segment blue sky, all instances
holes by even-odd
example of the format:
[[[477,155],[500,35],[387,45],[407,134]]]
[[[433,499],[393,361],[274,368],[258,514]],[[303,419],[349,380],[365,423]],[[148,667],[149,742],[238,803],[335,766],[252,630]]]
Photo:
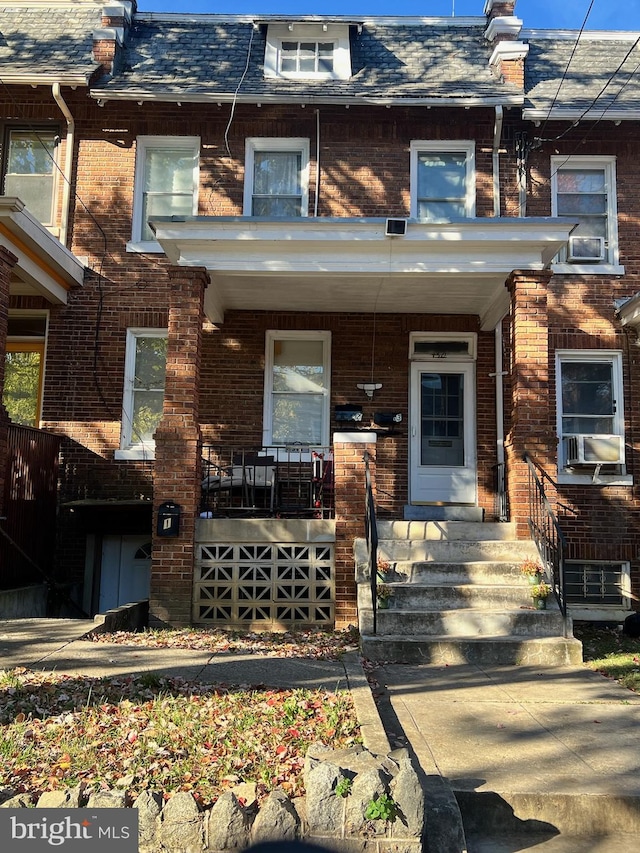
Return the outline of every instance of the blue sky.
[[[484,0],[405,0],[401,3],[384,0],[138,0],[139,11],[195,13],[256,14],[333,14],[363,16],[386,15],[431,16],[450,16],[455,9],[455,16],[478,16],[483,14]],[[542,27],[580,29],[592,0],[518,0],[515,13],[523,19],[525,27]],[[585,29],[619,29],[640,31],[640,0],[595,0]]]

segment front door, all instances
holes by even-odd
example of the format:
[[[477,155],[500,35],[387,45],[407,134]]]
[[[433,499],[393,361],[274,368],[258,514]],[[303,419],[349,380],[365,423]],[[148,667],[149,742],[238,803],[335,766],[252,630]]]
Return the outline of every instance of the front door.
[[[475,366],[474,362],[440,363],[411,362],[411,433],[410,456],[410,503],[415,504],[476,504],[476,494]]]

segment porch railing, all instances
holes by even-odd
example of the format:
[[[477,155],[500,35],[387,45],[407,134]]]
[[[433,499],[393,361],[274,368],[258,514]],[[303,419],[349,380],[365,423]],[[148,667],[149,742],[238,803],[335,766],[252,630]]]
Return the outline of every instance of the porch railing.
[[[50,568],[55,546],[58,466],[61,437],[30,427],[10,423],[8,430],[7,462],[5,473],[4,504],[4,518],[0,522],[0,588],[8,589],[50,579]]]
[[[202,444],[201,517],[273,517],[334,518],[334,482],[332,449],[328,447],[297,445],[241,448],[224,445]]]
[[[372,632],[374,636],[377,632],[377,565],[378,535],[375,502],[372,489],[369,452],[365,452],[364,458],[365,466],[365,534],[369,566],[370,585],[372,604]]]
[[[565,560],[566,542],[546,493],[545,482],[555,487],[555,483],[543,469],[525,452],[523,458],[528,468],[529,528],[543,563],[551,577],[551,584],[562,615],[566,618],[567,612],[565,585]]]

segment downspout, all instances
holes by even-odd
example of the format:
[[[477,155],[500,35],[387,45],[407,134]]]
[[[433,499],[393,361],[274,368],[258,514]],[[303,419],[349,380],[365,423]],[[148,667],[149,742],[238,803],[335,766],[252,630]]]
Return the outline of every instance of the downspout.
[[[500,174],[499,151],[501,139],[504,113],[502,105],[496,105],[495,110],[495,120],[494,131],[493,152],[492,156],[493,164],[493,184],[494,214],[495,217],[500,217]]]
[[[320,182],[320,110],[316,108],[316,170],[315,189],[314,212],[314,218],[317,218],[318,213]]]
[[[495,326],[495,383],[496,405],[496,453],[498,478],[497,485],[501,519],[504,514],[504,467],[505,459],[504,436],[503,363],[502,352],[503,348],[502,319]],[[495,112],[494,137],[492,158],[493,162],[493,182],[494,216],[499,218],[501,214],[500,195],[500,169],[499,152],[502,132],[504,112],[502,106],[496,105]]]
[[[67,124],[65,160],[63,172],[63,195],[59,239],[62,244],[66,246],[68,233],[68,226],[70,210],[71,180],[73,161],[73,154],[75,135],[75,121],[66,103],[62,97],[59,83],[53,83],[52,88],[52,95],[64,116]]]

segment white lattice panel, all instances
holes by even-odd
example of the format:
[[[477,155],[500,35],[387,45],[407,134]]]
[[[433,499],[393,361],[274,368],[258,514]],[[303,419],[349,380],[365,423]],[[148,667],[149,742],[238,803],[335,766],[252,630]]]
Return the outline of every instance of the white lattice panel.
[[[200,544],[195,576],[193,618],[194,623],[233,627],[261,624],[266,628],[299,625],[330,627],[334,624],[334,583],[333,546],[324,544],[221,544]]]

